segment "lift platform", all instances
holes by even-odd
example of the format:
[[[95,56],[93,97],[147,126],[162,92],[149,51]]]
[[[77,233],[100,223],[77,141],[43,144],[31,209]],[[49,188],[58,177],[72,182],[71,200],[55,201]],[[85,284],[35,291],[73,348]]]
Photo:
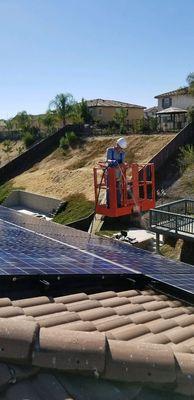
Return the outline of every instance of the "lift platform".
[[[115,167],[107,166],[107,163],[99,162],[97,166],[94,169],[95,210],[97,214],[99,214],[110,217],[118,217],[144,211],[147,211],[155,207],[155,183],[154,164],[151,163],[142,165],[134,163],[130,165],[126,163],[120,164]]]

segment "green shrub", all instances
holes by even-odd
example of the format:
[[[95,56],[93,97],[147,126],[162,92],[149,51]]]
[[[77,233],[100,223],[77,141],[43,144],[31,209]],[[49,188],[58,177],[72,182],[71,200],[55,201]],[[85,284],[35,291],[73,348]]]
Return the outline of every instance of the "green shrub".
[[[32,133],[28,132],[27,132],[23,135],[23,139],[22,137],[24,143],[26,147],[27,148],[28,148],[33,145],[36,140],[36,139],[33,135]]]
[[[65,136],[61,138],[60,141],[59,147],[64,151],[66,151],[69,147],[69,142],[66,136]]]
[[[186,145],[186,146],[180,149],[179,158],[178,157],[178,162],[181,172],[185,172],[183,171],[188,168],[190,165],[194,164],[194,146],[190,145]]]
[[[67,132],[66,135],[69,145],[72,146],[76,145],[78,141],[78,138],[76,134],[72,131],[71,132]]]
[[[59,213],[54,217],[54,222],[65,224],[71,223],[85,217],[89,216],[94,210],[94,204],[93,202],[88,200],[82,193],[76,193],[72,195],[71,195],[66,198],[66,202],[63,209],[60,209]]]

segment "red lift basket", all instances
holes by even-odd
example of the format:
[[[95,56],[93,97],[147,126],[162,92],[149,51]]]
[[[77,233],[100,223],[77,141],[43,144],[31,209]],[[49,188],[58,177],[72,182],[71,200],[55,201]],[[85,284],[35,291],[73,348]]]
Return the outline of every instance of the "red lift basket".
[[[121,164],[117,167],[107,167],[106,163],[100,162],[94,169],[94,179],[95,201],[95,210],[97,214],[101,214],[110,217],[117,217],[132,214],[136,212],[147,211],[150,209],[155,207],[155,183],[154,164],[151,163],[143,165],[139,165],[135,163],[128,165],[127,163]],[[118,183],[118,174],[120,174],[120,178]]]

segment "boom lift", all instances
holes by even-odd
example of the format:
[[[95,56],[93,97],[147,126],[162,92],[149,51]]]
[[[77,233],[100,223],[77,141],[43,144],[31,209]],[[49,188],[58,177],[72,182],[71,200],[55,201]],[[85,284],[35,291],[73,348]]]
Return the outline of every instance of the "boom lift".
[[[99,162],[97,166],[94,169],[94,179],[95,201],[95,213],[110,217],[118,217],[144,211],[148,211],[150,209],[155,207],[155,186],[154,165],[152,163],[141,165],[134,163],[130,165],[126,163],[120,164],[116,167],[108,166],[107,163]],[[119,184],[117,178],[119,170],[120,178]]]

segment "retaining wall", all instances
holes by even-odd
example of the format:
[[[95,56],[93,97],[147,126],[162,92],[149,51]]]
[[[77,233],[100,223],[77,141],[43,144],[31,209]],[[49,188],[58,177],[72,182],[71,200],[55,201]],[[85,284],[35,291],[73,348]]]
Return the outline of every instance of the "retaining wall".
[[[35,163],[39,162],[47,156],[52,153],[53,150],[57,147],[62,136],[64,136],[65,132],[72,131],[78,134],[81,132],[82,127],[77,125],[69,125],[59,130],[53,134],[46,138],[35,144],[29,149],[6,164],[0,168],[0,185],[20,174],[32,167]]]
[[[22,208],[43,214],[49,215],[53,215],[58,210],[61,205],[61,200],[49,197],[36,194],[20,190],[14,190],[3,203],[2,205],[11,208],[18,208],[16,207]]]

